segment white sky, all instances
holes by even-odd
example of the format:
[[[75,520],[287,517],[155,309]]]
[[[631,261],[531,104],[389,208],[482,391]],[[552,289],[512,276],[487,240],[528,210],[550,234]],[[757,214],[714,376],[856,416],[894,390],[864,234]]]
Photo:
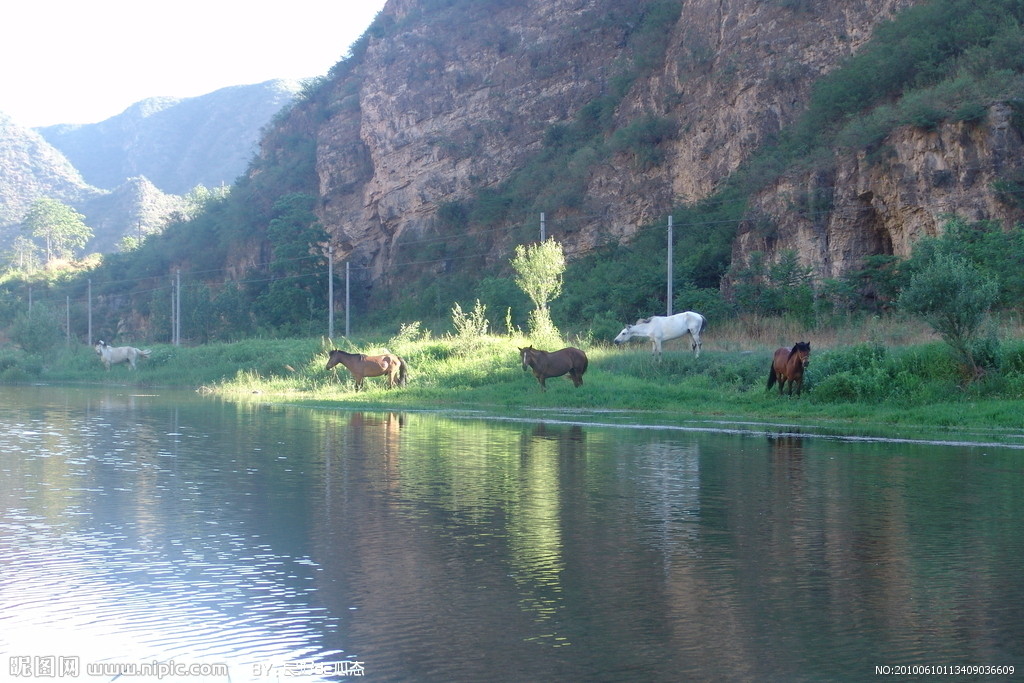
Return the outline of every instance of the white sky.
[[[63,123],[94,123],[119,114],[135,102],[155,96],[193,97],[229,86],[252,84],[278,78],[300,79],[323,75],[348,52],[349,47],[365,31],[386,0],[292,0],[274,3],[264,0],[36,0],[9,0],[3,10],[4,37],[0,44],[0,111],[24,126],[35,127]]]

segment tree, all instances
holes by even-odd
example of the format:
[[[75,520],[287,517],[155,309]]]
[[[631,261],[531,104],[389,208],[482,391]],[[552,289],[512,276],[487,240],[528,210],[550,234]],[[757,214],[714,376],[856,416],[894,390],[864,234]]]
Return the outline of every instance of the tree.
[[[82,249],[93,235],[92,231],[84,222],[84,216],[56,199],[40,198],[33,203],[22,222],[23,230],[33,237],[43,240],[45,244],[46,262],[50,263],[53,259],[73,256],[75,251]]]
[[[298,332],[301,324],[311,319],[318,302],[325,302],[326,260],[323,254],[323,245],[330,239],[312,210],[316,199],[308,194],[294,193],[281,197],[273,206],[274,216],[267,227],[267,238],[273,248],[273,257],[269,267],[272,280],[255,300],[256,312],[262,324]]]
[[[39,266],[39,258],[38,260],[39,247],[30,239],[24,236],[17,236],[12,241],[6,256],[11,268],[21,271],[31,271],[36,270]]]
[[[539,336],[557,336],[558,332],[550,318],[548,304],[562,292],[562,278],[566,265],[564,254],[560,244],[551,238],[543,242],[530,245],[517,245],[516,256],[511,260],[511,264],[516,273],[515,282],[531,300],[536,308],[530,316],[530,331]]]
[[[972,350],[972,344],[998,295],[999,287],[996,281],[987,277],[965,259],[960,256],[938,253],[929,264],[911,278],[910,284],[902,291],[899,300],[900,308],[925,320],[952,348],[974,377],[979,373]]]

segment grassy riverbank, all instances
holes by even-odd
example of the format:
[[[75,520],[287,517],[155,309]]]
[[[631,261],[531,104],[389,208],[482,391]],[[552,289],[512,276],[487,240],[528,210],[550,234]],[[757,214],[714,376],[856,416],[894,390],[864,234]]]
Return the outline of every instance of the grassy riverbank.
[[[765,391],[770,353],[779,343],[744,330],[740,335],[723,328],[716,339],[707,341],[701,358],[693,358],[684,344],[670,343],[661,362],[653,358],[645,342],[618,349],[606,343],[576,342],[591,358],[584,385],[577,390],[567,378],[549,379],[547,392],[520,366],[517,349],[529,341],[517,336],[456,337],[409,333],[383,340],[257,340],[192,347],[153,346],[153,352],[136,373],[117,365],[108,374],[89,348],[73,348],[44,360],[9,350],[0,356],[0,379],[10,382],[88,383],[189,387],[235,400],[254,400],[377,409],[442,409],[516,415],[587,414],[588,419],[674,425],[691,421],[758,422],[813,426],[839,433],[885,432],[892,434],[929,430],[950,436],[972,431],[1006,434],[1009,440],[1024,429],[1024,341],[1005,341],[997,345],[984,378],[967,383],[945,345],[913,330],[891,328],[888,333],[905,338],[903,346],[877,340],[863,342],[834,331],[810,338],[814,350],[802,398]],[[332,346],[368,353],[389,350],[406,358],[411,369],[408,387],[388,392],[380,378],[366,379],[367,389],[356,394],[346,370],[324,371],[327,353]],[[778,329],[765,332],[765,337],[778,336]]]

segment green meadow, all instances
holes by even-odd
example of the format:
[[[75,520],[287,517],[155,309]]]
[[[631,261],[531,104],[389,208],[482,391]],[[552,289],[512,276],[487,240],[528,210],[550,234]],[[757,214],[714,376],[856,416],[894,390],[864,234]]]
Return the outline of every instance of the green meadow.
[[[518,348],[531,342],[521,335],[436,336],[413,328],[387,339],[262,339],[187,347],[152,345],[152,355],[133,372],[122,364],[106,372],[93,351],[85,346],[61,350],[44,359],[7,348],[0,357],[0,380],[11,384],[32,382],[192,388],[201,393],[230,400],[272,402],[350,409],[471,411],[496,416],[725,428],[750,424],[833,434],[1014,442],[1024,438],[1024,341],[1005,341],[994,345],[983,376],[967,379],[947,345],[919,333],[890,327],[888,334],[905,339],[903,345],[877,339],[861,341],[834,331],[811,338],[812,355],[801,397],[766,390],[771,353],[779,344],[767,339],[789,331],[773,329],[751,331],[749,324],[745,330],[723,330],[715,342],[708,333],[702,355],[695,359],[686,340],[670,342],[660,360],[652,355],[649,342],[637,341],[618,348],[604,341],[575,340],[570,344],[584,349],[591,361],[582,387],[575,389],[567,377],[548,379],[546,393],[520,363]],[[345,367],[324,370],[330,348],[367,353],[390,351],[403,357],[410,367],[408,385],[388,391],[382,378],[367,378],[365,390],[357,393]],[[553,351],[559,342],[533,345]]]

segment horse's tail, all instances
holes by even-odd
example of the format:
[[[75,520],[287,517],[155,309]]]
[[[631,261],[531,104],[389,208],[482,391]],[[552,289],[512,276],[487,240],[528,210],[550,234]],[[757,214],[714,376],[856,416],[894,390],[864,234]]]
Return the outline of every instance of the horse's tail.
[[[408,377],[408,365],[406,361],[402,358],[398,357],[400,369],[399,370],[398,386],[406,386]]]
[[[148,358],[151,354],[152,353],[151,349],[147,349],[143,350],[139,350],[139,354],[143,357]]]
[[[776,381],[776,374],[773,361],[772,365],[770,366],[769,373],[766,390],[770,390],[774,385]]]
[[[698,334],[702,334],[706,325],[706,317],[701,314],[697,314],[700,316],[700,326],[698,330]]]

